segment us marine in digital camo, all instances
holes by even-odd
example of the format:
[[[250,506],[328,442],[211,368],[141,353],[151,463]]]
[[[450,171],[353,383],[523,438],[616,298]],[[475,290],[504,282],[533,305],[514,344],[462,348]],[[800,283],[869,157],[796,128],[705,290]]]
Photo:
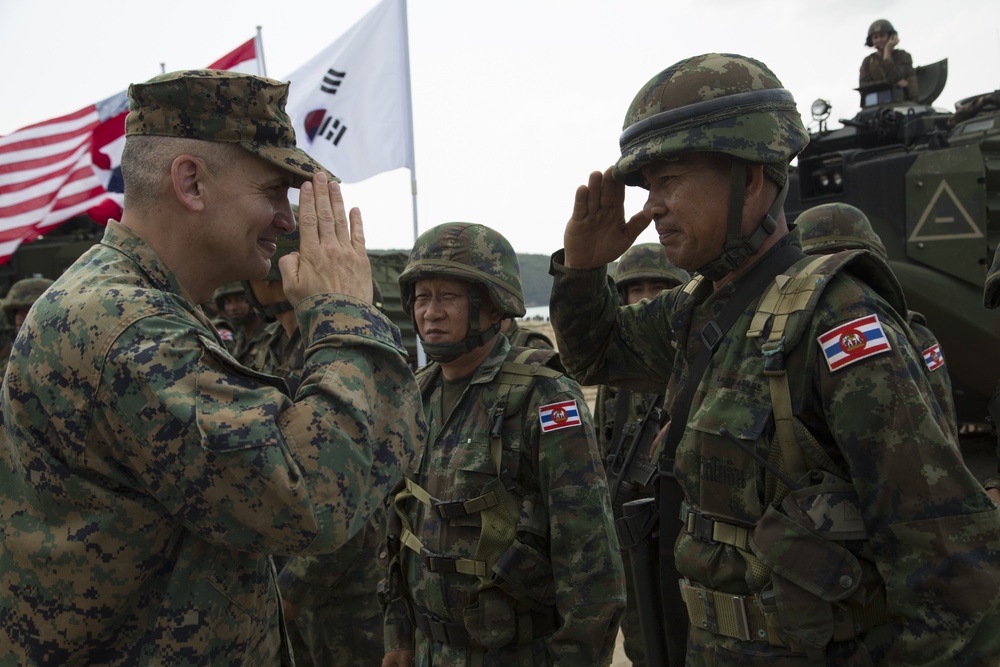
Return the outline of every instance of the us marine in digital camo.
[[[630,472],[634,470],[645,470],[650,461],[649,442],[643,442],[643,433],[656,435],[662,424],[642,425],[642,419],[662,419],[660,409],[664,401],[663,393],[637,393],[627,389],[620,390],[609,385],[599,385],[595,401],[595,424],[607,476],[616,520],[621,518],[621,504],[643,497],[653,497],[653,487],[640,484]],[[633,245],[619,258],[614,275],[615,286],[622,302],[629,305],[656,296],[659,292],[687,282],[691,278],[687,272],[672,265],[667,259],[662,246],[658,242]],[[626,655],[634,667],[645,667],[648,663],[645,653],[635,592],[628,551],[623,543],[622,554],[627,586],[627,606],[622,621],[622,633]],[[687,620],[685,608],[677,607],[667,625],[680,625],[677,634],[681,643],[685,643]]]
[[[657,74],[639,91],[626,114],[619,162],[580,187],[564,235],[565,249],[553,255],[552,321],[564,365],[580,382],[621,384],[637,391],[658,391],[666,384],[671,419],[659,464],[660,534],[679,533],[673,550],[691,623],[686,665],[997,664],[1000,650],[1000,513],[966,466],[932,391],[921,354],[909,343],[906,321],[879,292],[887,284],[849,252],[821,258],[804,256],[789,232],[782,208],[788,164],[809,139],[791,95],[763,63],[735,54],[707,54],[683,60]],[[671,263],[702,275],[649,301],[625,307],[607,281],[605,264],[622,253],[652,221]],[[625,219],[625,185],[638,185],[650,191],[643,210]],[[664,597],[679,582],[663,580]]]
[[[425,432],[416,385],[397,328],[371,305],[371,278],[359,210],[346,211],[338,183],[297,146],[285,107],[288,83],[232,72],[197,70],[166,74],[130,87],[122,165],[126,199],[121,222],[109,221],[103,239],[59,277],[31,311],[14,348],[2,392],[4,436],[0,448],[0,665],[240,665],[247,667],[292,664],[282,625],[276,574],[270,555],[335,551],[359,532],[399,477]],[[200,307],[220,285],[266,275],[277,236],[295,229],[287,189],[300,186],[301,253],[281,258],[285,292],[294,306],[307,350],[301,389],[292,397],[281,382],[256,373],[233,359]]]
[[[383,654],[382,618],[376,591],[385,563],[378,558],[378,548],[384,536],[385,506],[380,503],[364,527],[344,545],[331,553],[275,559],[279,572],[278,583],[290,640],[297,667],[350,667],[361,664],[378,665]],[[250,295],[253,306],[264,317],[275,320],[265,326],[265,333],[245,352],[246,364],[253,369],[282,378],[293,396],[300,388],[306,355],[305,345],[294,310],[284,294],[281,274],[277,266],[277,260],[299,249],[300,241],[298,231],[278,237],[270,271],[264,278],[246,281],[242,287]],[[373,282],[373,303],[377,305],[381,299],[377,284]]]
[[[888,255],[884,245],[861,210],[848,204],[838,202],[820,205],[802,212],[795,220],[796,229],[802,249],[807,255],[826,255],[842,251],[866,250],[887,266],[879,266],[878,271],[885,280],[896,279],[888,265]],[[934,394],[952,436],[958,440],[958,426],[951,381],[943,352],[936,336],[926,325],[926,319],[923,314],[907,309],[901,286],[890,284],[882,293],[899,297],[891,304],[897,313],[904,314],[913,336],[911,341],[924,360]]]
[[[399,278],[401,295],[431,362],[417,372],[429,430],[427,444],[407,473],[389,511],[389,574],[380,591],[386,603],[384,666],[445,667],[527,665],[592,666],[609,665],[624,603],[624,580],[600,456],[589,413],[578,385],[563,374],[554,351],[511,347],[499,331],[502,317],[521,317],[525,312],[517,258],[506,238],[493,229],[472,223],[447,223],[420,235]]]
[[[918,84],[911,55],[904,50],[896,48],[899,42],[898,34],[890,22],[884,19],[878,19],[870,25],[865,45],[874,48],[875,52],[866,57],[861,65],[858,82],[862,86],[878,83],[887,83],[904,89],[906,100],[916,100],[919,94]]]

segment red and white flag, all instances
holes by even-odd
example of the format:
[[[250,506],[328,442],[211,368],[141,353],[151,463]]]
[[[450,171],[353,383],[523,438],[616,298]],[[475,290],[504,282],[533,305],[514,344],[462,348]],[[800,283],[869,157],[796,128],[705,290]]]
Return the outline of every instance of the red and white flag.
[[[120,165],[120,158],[124,143],[124,124],[128,109],[125,91],[65,116],[32,125],[0,138],[0,264],[5,263],[21,243],[36,239],[72,217],[85,213],[101,224],[120,215],[123,198]],[[257,38],[253,38],[211,65],[211,69],[228,69],[258,75]]]

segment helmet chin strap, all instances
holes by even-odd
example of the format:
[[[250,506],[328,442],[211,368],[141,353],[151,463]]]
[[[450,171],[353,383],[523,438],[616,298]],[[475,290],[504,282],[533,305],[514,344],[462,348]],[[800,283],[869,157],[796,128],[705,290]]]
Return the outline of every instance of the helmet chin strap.
[[[289,301],[285,300],[266,306],[260,303],[253,291],[248,281],[244,281],[243,284],[245,295],[252,308],[267,317],[272,318],[280,314],[294,309]]]
[[[461,341],[453,343],[426,343],[421,336],[421,344],[428,359],[441,363],[447,363],[453,361],[462,355],[476,349],[492,340],[500,331],[502,320],[489,327],[483,332],[479,332],[479,324],[482,299],[476,290],[470,285],[468,297],[469,303],[469,316],[468,329],[465,337]],[[415,313],[411,303],[410,309],[411,319],[415,331],[420,332],[416,322]]]
[[[721,256],[697,270],[714,283],[733,271],[758,250],[769,235],[777,229],[776,220],[782,208],[788,189],[787,180],[778,194],[769,211],[748,237],[742,237],[742,212],[746,181],[747,164],[739,160],[732,160],[726,242]]]

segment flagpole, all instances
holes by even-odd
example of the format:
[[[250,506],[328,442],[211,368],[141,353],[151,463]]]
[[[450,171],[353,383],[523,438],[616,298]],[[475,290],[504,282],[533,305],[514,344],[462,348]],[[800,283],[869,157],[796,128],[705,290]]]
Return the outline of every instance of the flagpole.
[[[417,185],[415,163],[415,139],[413,126],[412,95],[410,71],[407,11],[406,0],[400,0],[402,16],[404,47],[406,99],[408,128],[410,140],[408,148],[410,153],[408,160],[410,165],[413,227],[413,237],[415,242],[419,235],[417,205]]]
[[[410,70],[407,10],[406,0],[400,0],[402,16],[405,70],[406,106],[408,129],[410,139],[408,149],[410,153],[408,159],[410,165],[411,179],[412,212],[413,226],[413,238],[415,243],[419,235],[417,200],[417,184],[415,164],[415,138],[413,126],[412,97]],[[417,355],[417,366],[422,368],[427,362],[426,354],[421,343],[419,335],[414,331]]]
[[[262,26],[256,26],[257,33],[255,39],[255,47],[258,64],[258,74],[265,77],[267,76],[264,55],[262,39]]]

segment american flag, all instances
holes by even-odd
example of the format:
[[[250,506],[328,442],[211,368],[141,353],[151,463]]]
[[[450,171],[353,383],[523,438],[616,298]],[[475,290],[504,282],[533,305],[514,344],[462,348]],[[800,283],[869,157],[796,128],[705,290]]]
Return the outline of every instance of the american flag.
[[[120,158],[124,143],[124,124],[127,113],[127,98],[125,91],[70,114],[26,127],[0,139],[0,264],[6,262],[20,244],[38,238],[72,217],[85,213],[101,224],[120,215],[123,198],[120,168]],[[214,69],[229,69],[254,74],[258,73],[257,38],[253,38],[208,67]]]

